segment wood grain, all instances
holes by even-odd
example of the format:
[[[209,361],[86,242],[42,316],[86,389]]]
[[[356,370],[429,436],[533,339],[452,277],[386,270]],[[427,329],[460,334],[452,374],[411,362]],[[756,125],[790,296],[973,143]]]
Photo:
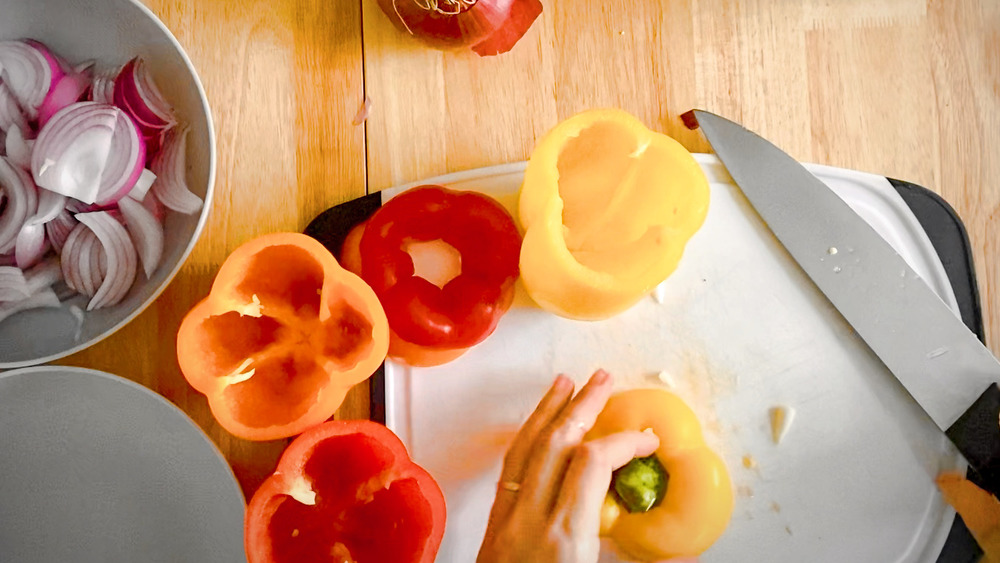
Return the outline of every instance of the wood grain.
[[[174,33],[190,56],[204,84],[214,116],[217,136],[218,176],[211,215],[201,239],[179,275],[152,307],[112,337],[85,351],[65,359],[64,363],[96,368],[133,379],[156,390],[187,412],[209,435],[228,458],[248,497],[273,469],[286,441],[255,443],[235,438],[219,427],[207,408],[207,401],[184,381],[177,366],[174,338],[184,313],[207,293],[212,279],[225,257],[242,242],[271,231],[301,231],[314,216],[326,208],[365,193],[365,140],[363,128],[350,123],[364,95],[360,6],[351,2],[353,9],[333,10],[322,0],[228,2],[221,0],[192,1],[150,0],[146,3]],[[342,416],[367,417],[367,393],[363,385],[342,408]]]
[[[545,0],[545,13],[510,54],[482,59],[469,52],[433,52],[392,26],[373,0],[146,0],[186,48],[199,71],[213,109],[218,140],[219,171],[212,217],[190,260],[157,303],[118,334],[64,362],[118,373],[155,389],[190,414],[226,454],[248,495],[271,470],[286,442],[255,444],[234,438],[217,426],[203,397],[191,389],[178,373],[173,339],[185,310],[206,294],[216,269],[232,249],[255,235],[278,230],[300,230],[320,210],[364,193],[442,173],[526,159],[536,140],[558,121],[588,107],[617,106],[634,113],[649,125],[676,137],[693,152],[709,150],[699,133],[685,130],[677,116],[693,106],[708,109],[744,122],[802,160],[876,172],[922,184],[946,197],[967,225],[974,250],[990,348],[1000,355],[1000,18],[1000,4],[992,0],[800,0],[652,0],[628,3],[627,9],[604,0]],[[337,416],[367,417],[367,391],[360,385]],[[367,93],[374,105],[364,127],[350,121]]]

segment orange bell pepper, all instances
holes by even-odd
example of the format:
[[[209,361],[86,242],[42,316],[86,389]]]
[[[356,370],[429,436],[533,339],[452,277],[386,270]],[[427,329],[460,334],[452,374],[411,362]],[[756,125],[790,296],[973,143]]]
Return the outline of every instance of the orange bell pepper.
[[[696,161],[686,149],[670,137],[647,129],[640,121],[622,110],[587,110],[559,124],[540,141],[531,155],[520,194],[519,215],[525,233],[520,259],[520,272],[527,292],[542,308],[569,318],[593,320],[608,318],[631,307],[676,269],[688,239],[700,228],[707,214],[709,191],[707,179]]]
[[[610,494],[602,514],[601,534],[612,539],[626,557],[643,561],[654,561],[675,557],[696,556],[711,546],[727,527],[734,505],[732,486],[726,466],[720,457],[708,448],[703,438],[700,425],[693,411],[676,395],[660,389],[635,389],[616,394],[609,401],[585,439],[589,440],[628,430],[653,432],[660,438],[660,446],[654,454],[668,475],[665,495],[660,503],[647,512],[628,513]]]
[[[383,362],[388,348],[389,333],[386,316],[374,292],[357,276],[341,268],[333,256],[318,241],[299,233],[276,233],[257,238],[237,248],[225,261],[215,279],[210,294],[185,316],[177,336],[178,361],[185,379],[197,390],[207,396],[213,415],[226,430],[248,440],[268,440],[293,436],[329,418],[339,408],[350,387],[367,379]]]

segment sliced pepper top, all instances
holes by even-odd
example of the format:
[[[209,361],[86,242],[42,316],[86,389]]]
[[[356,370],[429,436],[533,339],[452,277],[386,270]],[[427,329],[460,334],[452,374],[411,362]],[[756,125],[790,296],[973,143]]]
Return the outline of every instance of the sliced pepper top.
[[[222,265],[209,295],[186,315],[178,334],[178,359],[182,372],[191,385],[207,396],[213,413],[222,426],[235,435],[256,441],[292,436],[332,416],[352,386],[368,378],[383,361],[388,347],[388,325],[380,304],[371,289],[355,275],[341,268],[330,253],[318,241],[297,233],[280,233],[263,236],[238,247]]]
[[[520,194],[519,215],[525,234],[520,261],[521,275],[529,294],[540,306],[562,316],[590,320],[607,318],[632,306],[676,269],[687,241],[700,228],[706,216],[709,199],[708,182],[698,164],[686,149],[670,137],[650,130],[627,112],[612,109],[587,111],[567,119],[544,136],[531,155]]]
[[[283,454],[275,473],[255,493],[247,509],[245,539],[249,562],[275,563],[311,561],[429,563],[433,561],[443,536],[446,510],[443,493],[428,473],[410,460],[401,441],[384,426],[370,421],[333,421],[317,426],[298,437]]]

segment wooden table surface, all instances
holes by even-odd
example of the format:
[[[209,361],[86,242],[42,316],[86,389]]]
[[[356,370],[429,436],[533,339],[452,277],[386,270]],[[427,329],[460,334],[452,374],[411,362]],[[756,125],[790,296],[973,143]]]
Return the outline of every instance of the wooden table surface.
[[[185,383],[176,364],[174,338],[183,314],[207,292],[215,272],[228,253],[244,241],[266,232],[303,229],[312,217],[328,207],[372,191],[442,173],[527,159],[536,139],[557,122],[587,107],[620,106],[653,127],[678,138],[690,151],[709,152],[707,142],[681,125],[678,114],[697,106],[743,122],[801,160],[874,172],[921,184],[944,196],[965,222],[972,243],[991,350],[1000,355],[1000,2],[987,0],[647,0],[620,4],[601,0],[544,0],[545,12],[511,53],[493,58],[429,50],[393,27],[372,0],[146,0],[186,49],[199,72],[213,110],[218,141],[218,178],[211,216],[200,241],[181,272],[154,306],[112,337],[63,361],[123,375],[157,390],[194,418],[228,457],[248,497],[273,468],[287,441],[252,443],[232,437],[213,421],[204,398]],[[355,388],[337,417],[367,418],[367,388]],[[366,94],[373,102],[365,125],[351,123]]]

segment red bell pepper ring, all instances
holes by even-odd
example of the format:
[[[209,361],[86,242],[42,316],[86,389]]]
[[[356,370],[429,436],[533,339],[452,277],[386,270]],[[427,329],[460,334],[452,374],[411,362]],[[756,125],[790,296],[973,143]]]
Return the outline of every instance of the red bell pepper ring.
[[[438,186],[421,186],[400,194],[380,208],[367,222],[360,240],[361,276],[374,290],[387,314],[391,331],[407,343],[434,349],[464,349],[479,343],[492,333],[513,300],[515,282],[519,274],[519,256],[521,239],[511,215],[492,198],[475,192],[461,192]],[[461,272],[441,288],[415,274],[413,260],[406,250],[408,243],[440,240],[453,247],[461,255]]]
[[[319,561],[430,563],[434,561],[444,533],[446,510],[443,493],[432,477],[423,469],[411,461],[403,444],[395,434],[383,425],[368,420],[327,422],[303,433],[290,444],[281,457],[276,470],[255,493],[248,506],[245,521],[245,547],[249,563],[296,563]]]

